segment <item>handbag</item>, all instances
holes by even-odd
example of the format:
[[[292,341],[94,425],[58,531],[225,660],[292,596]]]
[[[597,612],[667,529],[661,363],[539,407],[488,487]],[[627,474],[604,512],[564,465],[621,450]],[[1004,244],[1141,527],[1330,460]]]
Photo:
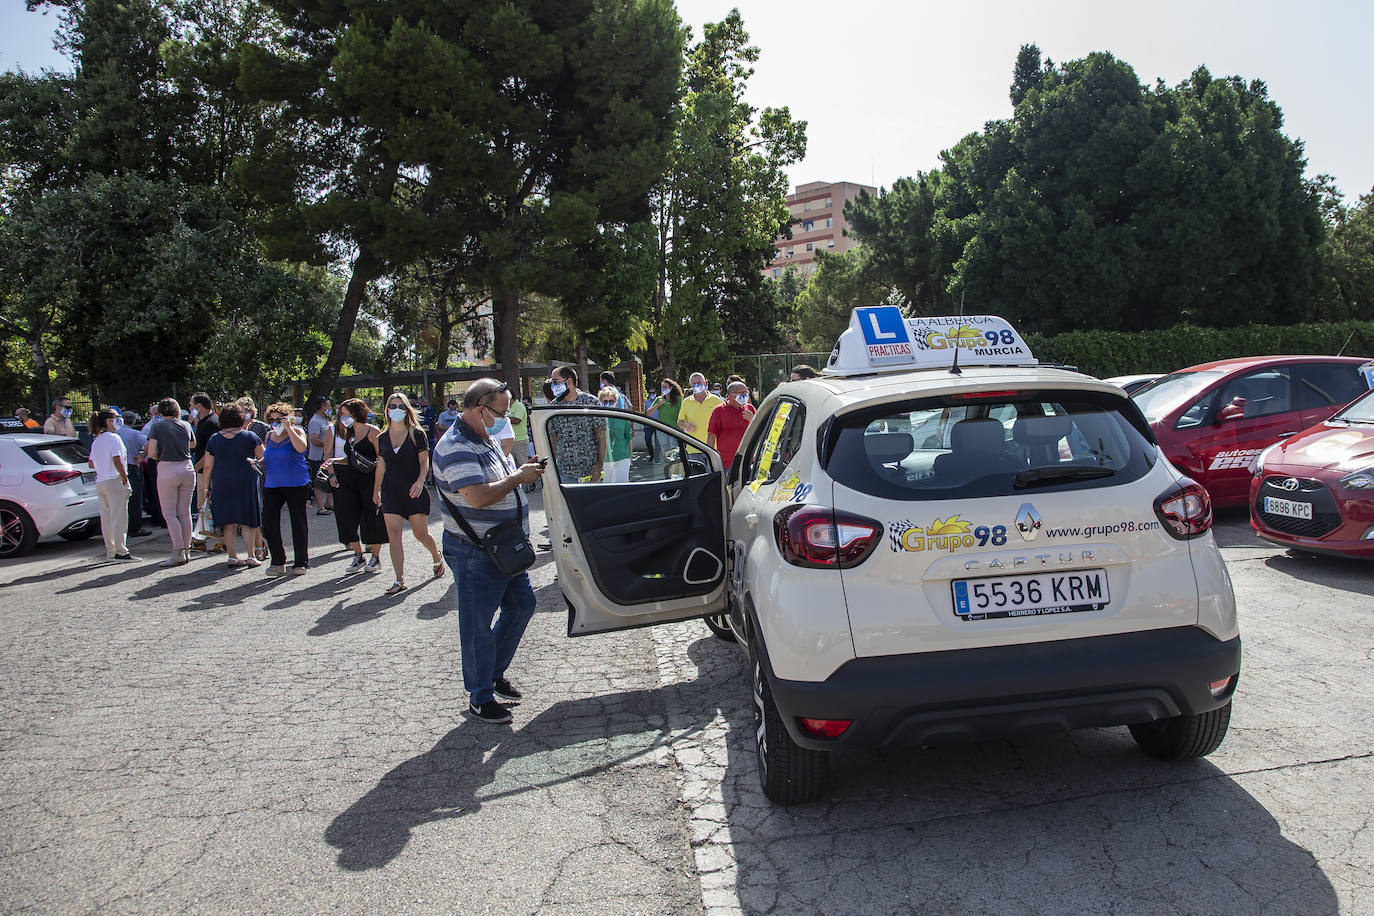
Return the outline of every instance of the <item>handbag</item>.
[[[470,525],[457,508],[444,494],[442,489],[436,488],[441,499],[469,539],[483,550],[500,572],[507,577],[513,577],[527,570],[535,561],[534,551],[523,530],[519,518],[523,511],[518,485],[513,491],[517,504],[517,519],[504,521],[491,528],[485,536],[479,539]]]
[[[335,485],[331,481],[331,473],[329,468],[321,466],[317,471],[315,477],[315,481],[318,488],[323,488],[336,489]]]
[[[378,463],[376,459],[370,459],[358,454],[351,440],[345,444],[345,451],[347,458],[348,464],[356,470],[364,474],[370,474],[374,472]]]

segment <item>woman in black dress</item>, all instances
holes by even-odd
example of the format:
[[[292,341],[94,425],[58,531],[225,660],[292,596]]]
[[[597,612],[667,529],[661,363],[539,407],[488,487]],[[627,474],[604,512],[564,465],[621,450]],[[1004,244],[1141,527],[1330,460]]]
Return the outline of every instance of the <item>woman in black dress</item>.
[[[443,570],[443,559],[428,528],[430,501],[425,485],[430,461],[426,438],[417,412],[403,393],[395,392],[387,400],[387,427],[379,436],[379,461],[374,501],[382,510],[389,539],[389,549],[395,575],[393,585],[385,592],[390,596],[406,590],[404,570],[403,525],[408,521],[416,539],[431,553],[433,574],[437,578]]]
[[[362,399],[353,398],[345,401],[339,406],[339,418],[332,431],[332,441],[342,444],[343,457],[327,459],[322,465],[328,467],[335,498],[335,519],[340,541],[355,554],[346,571],[350,573],[365,569],[368,573],[379,570],[381,544],[386,542],[387,534],[379,509],[372,498],[381,470],[373,464],[377,461],[378,428],[368,423],[369,407]],[[364,557],[363,546],[372,554],[370,558]]]

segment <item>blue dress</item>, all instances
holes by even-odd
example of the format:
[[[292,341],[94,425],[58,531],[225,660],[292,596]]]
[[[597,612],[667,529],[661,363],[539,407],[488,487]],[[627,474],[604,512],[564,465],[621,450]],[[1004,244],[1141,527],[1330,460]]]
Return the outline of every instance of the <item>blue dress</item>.
[[[261,526],[261,505],[259,501],[259,474],[247,460],[253,457],[262,440],[251,432],[244,430],[231,437],[221,432],[211,436],[206,450],[215,458],[211,474],[211,491],[210,498],[213,521],[216,526],[239,525],[255,528]]]

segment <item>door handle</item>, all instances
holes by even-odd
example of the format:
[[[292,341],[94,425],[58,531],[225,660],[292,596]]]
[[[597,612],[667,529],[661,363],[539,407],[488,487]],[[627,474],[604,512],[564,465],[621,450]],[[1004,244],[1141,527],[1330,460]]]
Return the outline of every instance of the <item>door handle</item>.
[[[1296,429],[1292,431],[1286,431],[1279,434],[1279,438],[1282,439],[1290,437],[1297,433]]]
[[[674,489],[660,493],[659,499],[663,502],[668,502],[678,499],[681,495],[681,489]]]

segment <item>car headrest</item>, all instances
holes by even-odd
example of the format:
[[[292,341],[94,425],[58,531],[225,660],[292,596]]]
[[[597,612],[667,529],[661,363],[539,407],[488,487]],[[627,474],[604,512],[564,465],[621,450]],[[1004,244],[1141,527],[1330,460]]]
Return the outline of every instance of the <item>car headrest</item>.
[[[1071,419],[1067,416],[1057,416],[1021,417],[1013,423],[1013,439],[1019,444],[1027,446],[1040,446],[1054,444],[1069,434],[1072,428]]]
[[[900,432],[866,434],[864,437],[864,448],[871,459],[881,464],[885,464],[902,460],[912,453],[914,446],[914,439],[910,433]]]
[[[1000,453],[1004,443],[1004,428],[999,421],[989,418],[962,420],[951,427],[950,436],[951,449],[955,452],[975,453],[979,452]]]

